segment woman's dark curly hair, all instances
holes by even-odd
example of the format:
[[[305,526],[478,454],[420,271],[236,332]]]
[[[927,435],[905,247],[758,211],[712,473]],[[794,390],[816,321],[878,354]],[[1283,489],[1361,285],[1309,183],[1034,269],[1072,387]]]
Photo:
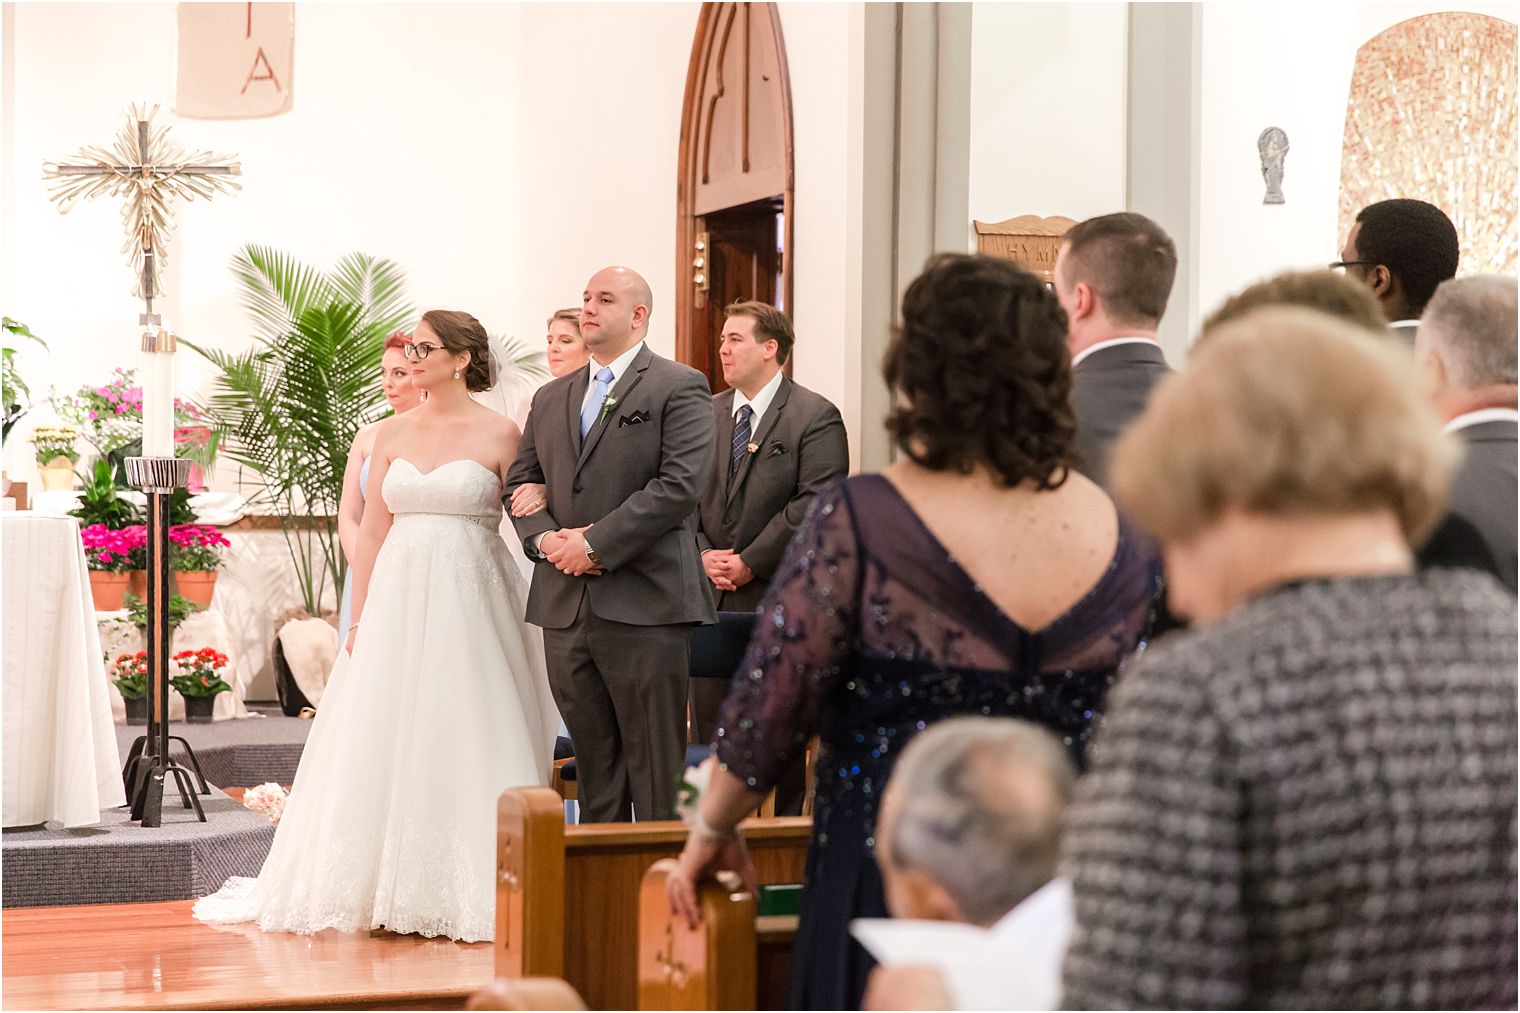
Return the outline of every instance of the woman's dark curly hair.
[[[1059,487],[1077,462],[1074,441],[1076,422],[1070,403],[1071,367],[1066,341],[1067,319],[1053,292],[1032,275],[1004,260],[979,255],[943,254],[934,256],[903,296],[903,321],[886,353],[883,374],[900,401],[886,422],[899,448],[924,468],[970,473],[979,463],[991,468],[1008,487],[1030,479],[1042,490]]]
[[[432,310],[423,314],[422,318],[449,352],[457,354],[467,352],[471,356],[462,374],[468,391],[479,392],[491,389],[489,340],[486,331],[475,317],[462,311]]]

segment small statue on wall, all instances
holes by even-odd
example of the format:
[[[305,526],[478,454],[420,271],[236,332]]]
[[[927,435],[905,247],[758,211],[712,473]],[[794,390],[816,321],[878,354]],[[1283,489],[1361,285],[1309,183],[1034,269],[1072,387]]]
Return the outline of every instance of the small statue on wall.
[[[1261,160],[1261,169],[1266,186],[1266,192],[1263,200],[1263,204],[1282,204],[1286,202],[1281,188],[1284,175],[1284,167],[1285,157],[1289,150],[1288,136],[1284,130],[1278,127],[1268,127],[1258,137],[1258,148]]]

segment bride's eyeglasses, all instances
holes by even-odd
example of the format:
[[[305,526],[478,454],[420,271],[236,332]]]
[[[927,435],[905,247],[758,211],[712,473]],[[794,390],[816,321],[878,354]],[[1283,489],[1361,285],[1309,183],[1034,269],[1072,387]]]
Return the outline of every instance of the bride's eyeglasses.
[[[409,359],[424,360],[434,351],[439,350],[442,346],[425,343],[420,344],[408,343],[402,349],[404,355]]]

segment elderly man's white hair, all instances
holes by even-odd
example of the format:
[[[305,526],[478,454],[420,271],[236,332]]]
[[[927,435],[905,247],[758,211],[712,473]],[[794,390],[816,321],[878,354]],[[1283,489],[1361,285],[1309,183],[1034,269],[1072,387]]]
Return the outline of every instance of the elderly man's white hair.
[[[1417,343],[1439,355],[1449,383],[1456,389],[1466,390],[1493,384],[1515,384],[1517,380],[1517,280],[1513,277],[1482,275],[1448,280],[1439,286],[1422,315]]]
[[[941,721],[914,739],[904,751],[888,784],[894,815],[888,827],[890,860],[896,868],[922,870],[947,892],[970,922],[989,926],[1055,876],[1062,822],[1077,774],[1068,753],[1053,734],[1030,723],[1011,719],[970,717]]]

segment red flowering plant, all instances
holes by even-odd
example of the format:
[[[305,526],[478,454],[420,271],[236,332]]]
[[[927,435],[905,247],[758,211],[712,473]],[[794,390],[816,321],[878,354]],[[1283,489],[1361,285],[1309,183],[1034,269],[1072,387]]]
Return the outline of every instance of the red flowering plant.
[[[177,571],[210,571],[219,568],[222,563],[222,550],[231,544],[219,529],[209,525],[181,524],[171,526],[169,531],[171,568]]]
[[[221,670],[229,663],[226,655],[208,647],[197,650],[185,650],[174,654],[171,659],[180,674],[170,677],[172,687],[184,697],[208,697],[231,690],[231,686],[221,677]]]
[[[146,696],[148,688],[148,662],[146,650],[133,653],[124,653],[118,656],[112,666],[112,680],[124,699],[138,699]]]
[[[82,529],[81,536],[88,568],[96,571],[121,572],[146,568],[146,528],[142,525],[134,525],[118,529],[111,529],[102,524],[92,524]]]

